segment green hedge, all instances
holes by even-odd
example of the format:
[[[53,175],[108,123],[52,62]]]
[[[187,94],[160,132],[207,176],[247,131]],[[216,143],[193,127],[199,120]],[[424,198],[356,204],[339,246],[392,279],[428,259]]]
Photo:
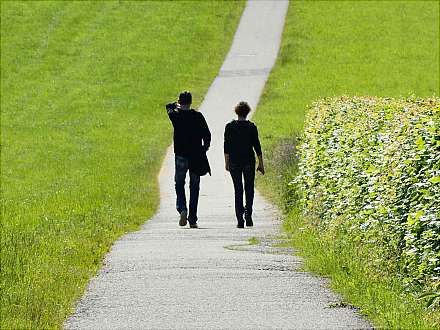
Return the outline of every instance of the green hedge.
[[[304,137],[299,150],[299,175],[294,182],[299,186],[300,204],[309,222],[327,234],[358,242],[364,249],[373,269],[379,274],[383,271],[397,273],[406,283],[425,286],[438,285],[440,280],[440,98],[421,100],[412,98],[401,100],[366,97],[340,98],[321,100],[313,105],[307,114]]]

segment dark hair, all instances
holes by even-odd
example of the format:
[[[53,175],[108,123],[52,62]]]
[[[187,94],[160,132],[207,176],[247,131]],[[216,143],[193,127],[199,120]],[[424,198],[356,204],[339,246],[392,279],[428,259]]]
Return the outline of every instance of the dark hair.
[[[246,117],[249,113],[251,110],[251,109],[248,103],[243,101],[242,101],[238,103],[235,108],[235,112],[238,116],[242,117]]]
[[[189,91],[185,91],[181,93],[180,92],[179,99],[179,104],[184,105],[190,105],[192,102],[192,96],[190,92]]]

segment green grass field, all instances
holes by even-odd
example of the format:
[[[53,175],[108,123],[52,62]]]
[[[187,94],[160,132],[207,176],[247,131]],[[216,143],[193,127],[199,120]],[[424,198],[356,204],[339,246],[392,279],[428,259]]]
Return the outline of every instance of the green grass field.
[[[2,186],[1,273],[1,315],[0,328],[58,328],[71,311],[75,300],[80,296],[91,276],[95,274],[112,242],[127,231],[134,230],[154,213],[158,203],[157,175],[166,146],[171,143],[171,130],[163,104],[175,99],[180,90],[191,89],[198,105],[218,70],[229,47],[243,8],[242,2],[22,2],[1,2],[1,178]]]
[[[295,174],[295,160],[293,156],[297,137],[301,135],[306,108],[314,101],[329,96],[349,95],[393,97],[403,97],[413,94],[419,97],[439,96],[439,1],[296,1],[290,3],[281,49],[277,63],[269,79],[254,119],[258,126],[267,161],[267,175],[257,182],[262,191],[287,212],[291,209],[291,188],[288,184]],[[377,279],[366,277],[362,262],[353,257],[353,246],[344,242],[323,241],[316,233],[301,230],[305,221],[292,212],[285,222],[287,232],[294,238],[292,243],[306,259],[305,268],[332,277],[332,287],[342,294],[346,300],[359,306],[377,326],[388,328],[417,328],[432,327],[435,319],[440,323],[440,317],[424,309],[423,302],[417,301],[410,295],[401,295],[404,289],[398,279],[392,277]],[[352,272],[347,274],[347,266]]]

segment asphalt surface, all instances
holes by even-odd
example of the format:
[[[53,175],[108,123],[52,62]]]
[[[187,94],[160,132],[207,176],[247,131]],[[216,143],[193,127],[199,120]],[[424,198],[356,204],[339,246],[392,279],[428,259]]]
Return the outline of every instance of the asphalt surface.
[[[245,100],[254,108],[257,104],[268,75],[276,59],[288,3],[284,1],[250,1],[246,7],[229,53],[217,77],[210,88],[200,109],[206,117],[213,136],[213,144],[208,154],[213,172],[212,177],[202,177],[199,207],[199,229],[179,228],[175,206],[173,153],[169,150],[159,177],[161,192],[161,201],[158,213],[138,231],[127,235],[115,243],[105,260],[101,271],[90,283],[74,314],[63,325],[68,329],[272,329],[363,329],[372,327],[355,310],[338,303],[340,299],[328,289],[324,280],[308,273],[297,271],[302,261],[288,250],[274,248],[272,244],[280,234],[278,210],[256,193],[254,216],[255,228],[237,229],[234,214],[232,181],[224,168],[222,145],[224,125],[234,117],[233,108],[238,101]],[[256,245],[248,245],[248,240],[256,236],[261,242]]]

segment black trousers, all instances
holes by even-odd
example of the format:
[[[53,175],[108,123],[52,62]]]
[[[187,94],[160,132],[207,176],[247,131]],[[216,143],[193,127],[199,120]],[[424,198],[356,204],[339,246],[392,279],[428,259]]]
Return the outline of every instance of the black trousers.
[[[235,164],[231,163],[229,169],[233,182],[235,193],[235,211],[238,222],[243,220],[243,215],[245,210],[250,215],[252,215],[252,211],[254,196],[255,165],[255,163],[243,164],[245,165]],[[244,180],[244,189],[246,200],[246,204],[243,208],[243,178]]]

